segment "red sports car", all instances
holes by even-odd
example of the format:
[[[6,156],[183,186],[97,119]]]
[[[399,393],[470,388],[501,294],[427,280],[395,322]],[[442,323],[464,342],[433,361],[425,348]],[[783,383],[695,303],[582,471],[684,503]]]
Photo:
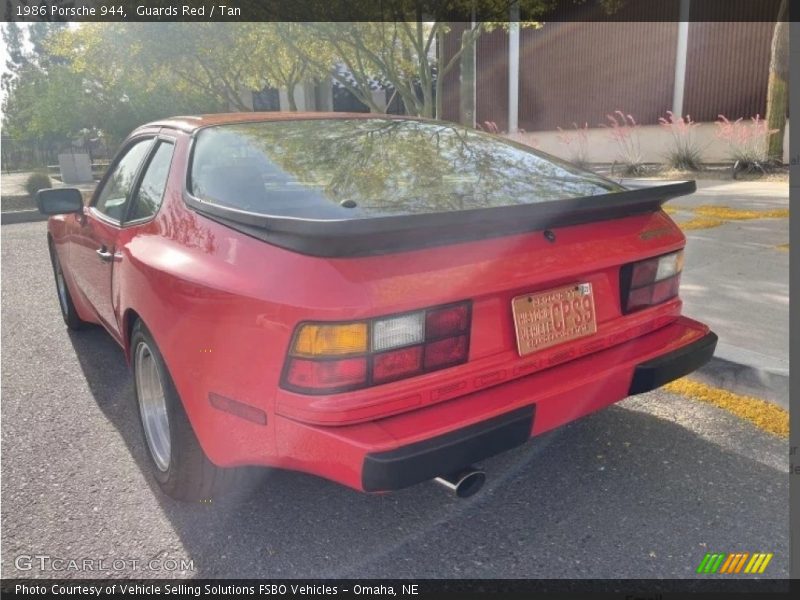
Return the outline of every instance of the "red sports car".
[[[484,474],[470,465],[635,393],[646,392],[699,367],[712,356],[717,339],[707,326],[682,316],[679,286],[685,237],[660,206],[668,199],[695,191],[693,181],[633,190],[511,141],[449,123],[401,117],[356,114],[242,113],[171,119],[142,126],[127,139],[86,206],[78,190],[61,188],[39,192],[39,209],[50,216],[47,237],[63,319],[74,330],[89,322],[103,325],[122,347],[133,368],[139,412],[155,478],[167,494],[181,499],[206,498],[225,490],[238,465],[264,465],[309,472],[370,493],[394,490],[436,478],[466,497],[480,487]]]

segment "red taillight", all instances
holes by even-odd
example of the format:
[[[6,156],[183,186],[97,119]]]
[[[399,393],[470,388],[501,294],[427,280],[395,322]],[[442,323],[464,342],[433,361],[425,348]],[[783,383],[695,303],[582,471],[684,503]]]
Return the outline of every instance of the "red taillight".
[[[426,318],[426,339],[432,339],[460,334],[466,331],[469,323],[469,313],[467,304],[457,305],[428,311]]]
[[[364,385],[367,380],[367,358],[356,358],[325,360],[312,360],[293,358],[289,363],[286,377],[286,381],[293,387],[300,388],[337,390],[350,389]]]
[[[653,292],[651,302],[653,304],[658,304],[678,295],[680,280],[680,273],[666,280],[660,281],[654,284],[652,287]]]
[[[373,383],[382,383],[401,378],[408,377],[420,373],[422,369],[423,346],[416,346],[407,348],[386,352],[373,356],[373,368],[372,375]]]
[[[627,313],[661,303],[678,295],[680,279],[683,263],[683,250],[659,257],[623,266],[621,273],[621,292],[623,308],[623,312]]]
[[[656,278],[658,266],[658,260],[654,259],[634,264],[631,285],[631,289],[639,288],[643,286],[650,285]]]
[[[464,362],[466,360],[468,347],[466,335],[462,335],[456,337],[446,338],[427,344],[425,350],[425,356],[424,365],[426,370],[430,370]]]
[[[284,388],[305,394],[323,394],[347,391],[389,382],[464,363],[468,359],[471,313],[469,301],[456,304],[351,323],[304,323],[297,327],[289,352],[281,383]]]

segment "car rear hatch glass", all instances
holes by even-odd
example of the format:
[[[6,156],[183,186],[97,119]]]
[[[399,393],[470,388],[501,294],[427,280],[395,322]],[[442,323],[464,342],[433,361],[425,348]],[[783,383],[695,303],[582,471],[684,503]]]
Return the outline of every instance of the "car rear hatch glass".
[[[567,225],[654,210],[667,198],[693,191],[692,181],[642,190],[630,190],[612,181],[517,143],[455,124],[420,120],[383,117],[375,118],[307,119],[229,124],[201,129],[196,133],[187,185],[187,203],[198,211],[269,242],[307,254],[327,256],[348,256],[383,253],[516,233],[560,225]]]

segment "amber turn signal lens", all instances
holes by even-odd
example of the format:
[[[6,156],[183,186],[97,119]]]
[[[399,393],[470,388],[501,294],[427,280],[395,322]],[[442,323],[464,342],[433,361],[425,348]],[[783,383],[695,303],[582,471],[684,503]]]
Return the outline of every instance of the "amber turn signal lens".
[[[353,354],[366,353],[368,337],[366,323],[333,324],[305,324],[300,327],[295,338],[292,349],[292,355],[299,356],[313,357],[320,356],[335,356]]]

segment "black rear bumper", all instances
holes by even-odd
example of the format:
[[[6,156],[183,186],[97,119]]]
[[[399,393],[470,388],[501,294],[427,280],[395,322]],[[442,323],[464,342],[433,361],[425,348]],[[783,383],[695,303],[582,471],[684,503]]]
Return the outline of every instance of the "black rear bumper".
[[[534,421],[535,405],[530,405],[446,434],[388,451],[369,454],[365,457],[362,472],[362,488],[367,492],[396,490],[454,472],[473,463],[523,444],[530,439]],[[628,395],[650,391],[695,370],[707,362],[713,354],[717,343],[717,336],[710,331],[705,337],[679,349],[638,365],[635,369]]]
[[[684,376],[696,370],[708,362],[713,355],[718,339],[716,333],[710,332],[702,338],[677,350],[660,356],[637,366],[634,373],[629,391],[629,395],[639,394],[653,390],[669,382]]]
[[[362,488],[366,492],[397,490],[443,475],[451,473],[470,464],[523,444],[531,437],[535,407],[530,405],[449,433],[385,452],[369,454],[365,457],[362,473]]]

